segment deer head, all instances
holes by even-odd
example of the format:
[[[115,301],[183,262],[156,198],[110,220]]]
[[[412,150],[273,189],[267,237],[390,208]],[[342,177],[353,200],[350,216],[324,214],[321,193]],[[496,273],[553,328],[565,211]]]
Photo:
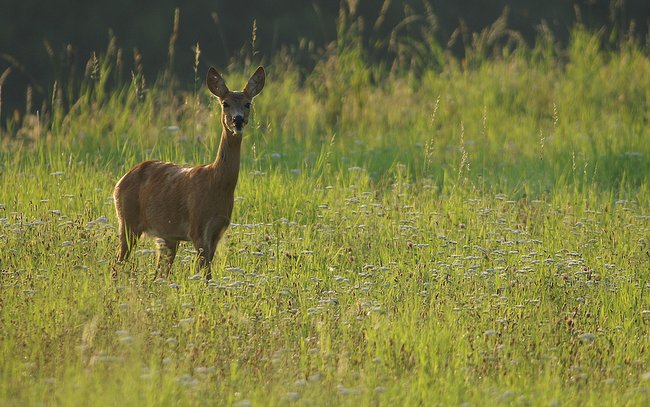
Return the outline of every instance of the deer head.
[[[225,129],[235,135],[241,136],[245,125],[247,124],[253,98],[260,93],[264,86],[265,80],[265,70],[260,66],[251,77],[248,82],[243,91],[230,91],[226,85],[225,81],[215,68],[211,67],[208,72],[206,82],[210,92],[218,98],[222,107],[222,123]]]

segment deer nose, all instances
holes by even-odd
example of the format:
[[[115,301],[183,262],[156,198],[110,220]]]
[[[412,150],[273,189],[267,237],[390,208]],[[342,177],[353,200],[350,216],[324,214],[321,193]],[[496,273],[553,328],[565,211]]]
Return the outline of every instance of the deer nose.
[[[242,126],[244,121],[244,117],[241,115],[235,115],[233,119],[233,122],[237,128]]]

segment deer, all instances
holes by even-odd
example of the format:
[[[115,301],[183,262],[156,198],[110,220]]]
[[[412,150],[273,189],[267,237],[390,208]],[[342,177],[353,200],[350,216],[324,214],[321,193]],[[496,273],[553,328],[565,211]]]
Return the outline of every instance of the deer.
[[[211,264],[218,244],[229,227],[234,204],[234,194],[240,170],[240,153],[244,129],[248,122],[253,100],[263,89],[265,82],[265,69],[260,65],[251,77],[242,91],[230,91],[223,78],[213,66],[207,72],[206,84],[209,90],[220,102],[222,133],[215,161],[209,164],[186,166],[155,160],[145,161],[137,165],[124,175],[116,184],[113,195],[119,226],[119,241],[117,264],[124,264],[142,234],[157,238],[158,254],[156,279],[160,273],[164,278],[170,273],[180,241],[190,241],[198,252],[196,266],[197,274],[205,271],[205,281],[211,281]]]

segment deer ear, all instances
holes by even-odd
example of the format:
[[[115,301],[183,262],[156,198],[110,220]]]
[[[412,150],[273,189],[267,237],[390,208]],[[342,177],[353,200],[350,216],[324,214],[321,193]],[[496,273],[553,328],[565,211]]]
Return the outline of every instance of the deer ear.
[[[216,96],[222,99],[226,96],[229,91],[224,80],[214,67],[210,67],[206,79],[206,83],[211,93]]]
[[[262,90],[264,86],[265,82],[265,72],[264,67],[260,66],[251,77],[243,91],[248,97],[252,98],[259,94]]]

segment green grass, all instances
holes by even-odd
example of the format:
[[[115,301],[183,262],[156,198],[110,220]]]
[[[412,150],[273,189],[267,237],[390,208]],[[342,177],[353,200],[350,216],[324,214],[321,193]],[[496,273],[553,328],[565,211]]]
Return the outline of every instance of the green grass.
[[[232,225],[214,263],[212,285],[193,279],[191,245],[182,246],[169,281],[153,281],[153,242],[145,239],[114,281],[110,277],[117,244],[111,189],[122,174],[143,159],[156,158],[182,163],[204,163],[214,160],[219,135],[218,108],[204,92],[185,94],[155,83],[143,97],[135,83],[110,92],[101,81],[88,80],[77,104],[68,114],[56,109],[40,127],[27,120],[9,125],[0,154],[0,405],[232,405],[647,405],[650,401],[650,240],[650,108],[650,59],[645,48],[631,41],[605,51],[597,35],[576,29],[565,54],[542,41],[534,48],[473,59],[470,67],[451,58],[416,75],[412,70],[367,65],[359,48],[340,45],[302,82],[296,69],[279,58],[268,65],[267,87],[257,99],[250,132],[244,138],[242,167]],[[242,86],[250,67],[224,75],[232,87]],[[111,66],[101,62],[100,78]]]

